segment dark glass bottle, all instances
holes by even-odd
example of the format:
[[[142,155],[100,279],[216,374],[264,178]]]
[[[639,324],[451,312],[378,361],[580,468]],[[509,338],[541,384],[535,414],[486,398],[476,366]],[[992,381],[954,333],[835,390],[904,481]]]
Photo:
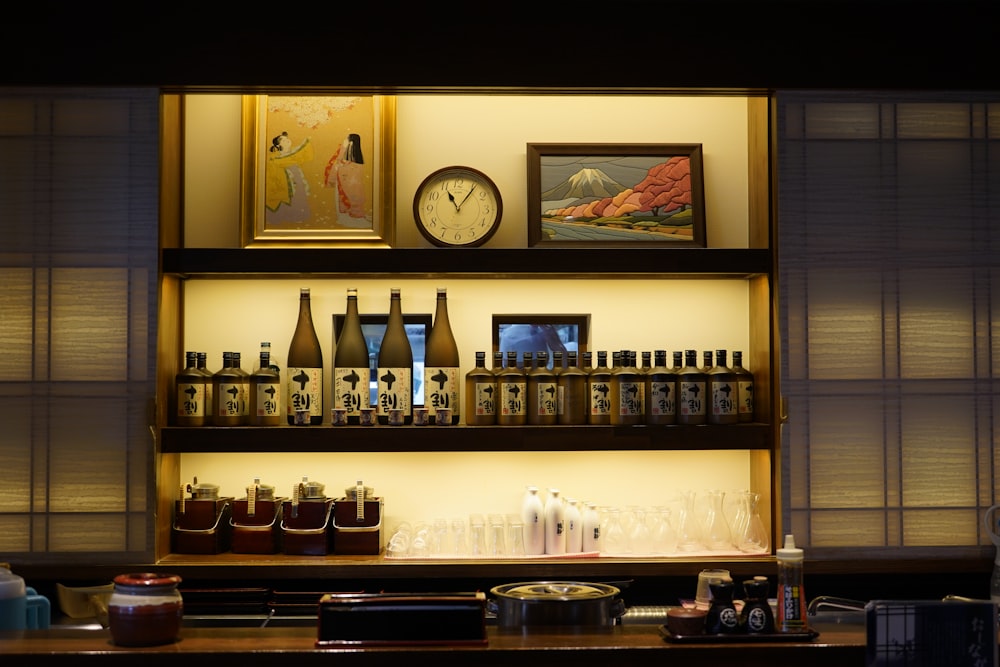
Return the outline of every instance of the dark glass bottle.
[[[436,423],[436,412],[438,408],[450,408],[452,412],[451,424],[458,424],[460,420],[460,362],[458,348],[449,322],[447,302],[447,292],[445,288],[437,288],[436,310],[431,330],[426,339],[424,374],[424,406],[428,408],[430,423]]]
[[[685,364],[677,374],[677,384],[678,399],[676,424],[698,425],[707,423],[707,416],[706,405],[710,399],[706,392],[707,388],[706,376],[697,365],[697,351],[685,349]]]
[[[703,351],[703,360],[701,369],[703,373],[708,373],[713,367],[713,354],[711,350]]]
[[[570,350],[567,354],[567,364],[564,370],[557,376],[557,382],[559,393],[558,424],[563,425],[581,425],[587,423],[587,374],[578,366],[578,353]]]
[[[773,612],[768,602],[769,588],[769,582],[765,576],[757,576],[750,580],[745,580],[743,584],[746,600],[740,614],[740,626],[749,634],[772,634],[775,630]]]
[[[672,370],[666,366],[667,354],[665,350],[655,350],[653,366],[645,376],[646,396],[646,424],[656,425],[674,424],[676,420],[676,406],[675,402],[676,386],[676,377]]]
[[[498,400],[497,425],[510,426],[523,425],[527,423],[527,395],[526,376],[524,370],[517,366],[517,351],[508,351],[504,368],[497,374]]]
[[[233,369],[233,352],[223,352],[223,367],[213,375],[213,394],[214,398],[213,415],[213,424],[217,426],[239,426],[244,424],[244,419],[240,397],[242,391],[240,375]]]
[[[622,351],[621,360],[616,369],[612,371],[611,388],[612,411],[611,416],[611,425],[631,425],[642,424],[646,418],[643,403],[644,384],[642,376],[635,366],[635,353],[631,351]]]
[[[475,352],[475,367],[465,375],[465,417],[467,425],[492,425],[496,423],[497,389],[497,379],[493,372],[485,367],[486,352]]]
[[[197,352],[189,351],[185,353],[186,366],[175,377],[175,392],[176,408],[174,412],[176,426],[203,426],[208,422],[205,403],[206,391],[206,378],[197,368]]]
[[[588,424],[595,425],[607,425],[611,423],[611,371],[607,364],[607,351],[597,351],[597,364],[588,375]]]
[[[734,424],[738,422],[737,403],[737,376],[727,365],[727,350],[717,350],[715,364],[707,374],[708,393],[711,397],[711,408],[708,415],[708,424]]]
[[[535,365],[529,371],[526,360],[525,365],[527,388],[527,423],[533,425],[554,425],[558,423],[558,386],[556,373],[548,367],[549,355],[548,351],[538,351]]]
[[[584,373],[588,375],[592,369],[592,360],[593,356],[591,351],[584,351],[579,355],[580,363],[580,368]]]
[[[403,411],[404,424],[412,424],[413,368],[412,348],[406,333],[401,304],[401,290],[397,288],[390,288],[390,307],[386,330],[379,349],[377,365],[378,398],[377,415],[379,424],[388,424],[389,409],[399,409]]]
[[[369,407],[371,382],[368,346],[362,328],[358,305],[358,292],[356,288],[348,288],[344,322],[337,340],[333,368],[333,407],[346,410],[348,423],[353,425],[360,424],[360,410]]]
[[[323,365],[322,352],[314,326],[311,311],[311,296],[309,288],[301,288],[297,323],[290,343],[287,358],[287,391],[286,402],[287,422],[294,425],[297,410],[309,411],[309,424],[318,425],[323,422]]]
[[[281,391],[281,377],[279,372],[274,370],[270,362],[270,352],[265,349],[259,356],[259,364],[249,378],[249,407],[248,424],[256,426],[275,426],[280,425],[282,412]]]
[[[734,351],[732,371],[737,375],[737,401],[738,421],[742,423],[749,423],[754,421],[755,410],[754,397],[754,375],[742,365],[742,351]]]
[[[232,352],[233,368],[239,379],[240,393],[239,398],[241,419],[243,424],[248,424],[250,415],[249,400],[250,386],[250,374],[241,367],[241,352]]]
[[[648,373],[652,368],[652,353],[649,351],[642,351],[641,354],[641,365],[640,372],[644,374]]]
[[[206,417],[205,420],[206,425],[213,423],[214,407],[213,376],[213,372],[207,368],[207,352],[197,352],[197,369],[205,378],[205,396],[204,400]]]

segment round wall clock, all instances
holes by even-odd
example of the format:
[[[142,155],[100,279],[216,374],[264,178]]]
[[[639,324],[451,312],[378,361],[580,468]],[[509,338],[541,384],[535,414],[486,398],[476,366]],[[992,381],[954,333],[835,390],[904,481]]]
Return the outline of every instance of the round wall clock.
[[[460,166],[450,166],[438,170],[427,176],[417,189],[413,203],[413,209],[416,225],[425,238],[435,245],[445,247],[474,247],[483,244],[496,232],[502,218],[502,201],[499,190],[493,181],[483,173],[470,167]]]

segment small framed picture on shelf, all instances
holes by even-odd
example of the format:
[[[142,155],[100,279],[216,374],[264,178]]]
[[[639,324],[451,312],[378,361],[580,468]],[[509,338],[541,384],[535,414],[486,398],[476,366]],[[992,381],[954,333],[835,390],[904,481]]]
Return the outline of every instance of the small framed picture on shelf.
[[[241,239],[243,246],[306,245],[320,246],[335,244],[391,246],[394,240],[395,98],[391,96],[245,95],[242,99]]]
[[[706,247],[702,144],[575,144],[529,143],[527,149],[528,242],[530,246],[659,247],[683,246]]]
[[[432,325],[432,316],[428,314],[403,314],[404,325],[411,348],[413,359],[413,406],[424,406],[423,391],[425,344]],[[368,350],[370,375],[370,406],[375,407],[377,403],[377,395],[378,383],[376,374],[379,349],[386,330],[389,315],[360,315],[362,330]],[[345,315],[334,315],[333,316],[333,350],[336,354],[336,344],[344,325]]]
[[[590,314],[578,314],[528,315],[521,314],[493,314],[492,319],[492,338],[493,350],[503,352],[506,359],[506,353],[512,351],[517,353],[518,367],[523,366],[523,352],[530,352],[535,356],[540,350],[549,354],[548,367],[553,368],[554,352],[564,352],[564,364],[568,352],[577,352],[579,362],[583,352],[588,351]]]

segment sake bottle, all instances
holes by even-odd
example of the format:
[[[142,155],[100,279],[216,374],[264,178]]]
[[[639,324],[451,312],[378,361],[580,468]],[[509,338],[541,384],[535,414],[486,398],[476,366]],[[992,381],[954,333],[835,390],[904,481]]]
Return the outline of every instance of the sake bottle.
[[[287,358],[287,395],[286,399],[287,419],[288,424],[294,424],[296,412],[300,410],[307,410],[309,414],[309,424],[320,425],[323,419],[323,364],[321,347],[314,327],[311,312],[311,297],[309,288],[300,288],[300,295],[298,319],[289,347]]]
[[[547,351],[538,351],[535,366],[529,370],[526,361],[527,401],[527,423],[533,425],[554,425],[558,423],[558,388],[556,372],[548,367],[549,355]]]
[[[711,407],[707,419],[709,424],[737,424],[739,418],[737,408],[738,390],[736,374],[727,365],[727,350],[717,350],[715,365],[707,374],[707,391],[711,398]]]
[[[545,524],[544,507],[536,486],[528,486],[523,497],[521,511],[524,551],[526,555],[543,555],[545,551]]]
[[[611,372],[607,365],[607,351],[597,351],[597,365],[588,375],[588,424],[595,425],[606,425],[611,423]]]
[[[223,367],[213,375],[213,424],[217,426],[238,426],[243,425],[244,419],[240,402],[240,395],[242,391],[240,377],[233,368],[233,352],[223,352]]]
[[[566,498],[564,517],[566,553],[579,553],[583,551],[583,530],[581,506],[578,500],[571,498]]]
[[[646,423],[651,425],[674,424],[676,419],[675,390],[676,376],[666,364],[667,354],[665,350],[655,350],[653,366],[645,377],[647,402],[646,407]]]
[[[206,378],[197,368],[197,352],[189,351],[185,354],[186,366],[176,375],[175,384],[175,397],[176,401],[175,422],[177,426],[204,426],[207,422],[205,399],[206,395]]]
[[[706,394],[707,385],[706,376],[697,365],[697,351],[685,350],[685,364],[677,374],[678,403],[676,420],[676,424],[694,425],[705,424],[707,419],[706,404],[710,399]]]
[[[575,350],[567,353],[568,363],[564,370],[558,375],[557,382],[559,394],[558,423],[562,425],[578,425],[587,423],[587,374],[578,366],[578,354]]]
[[[237,376],[240,392],[238,398],[240,415],[242,424],[248,424],[250,413],[249,405],[250,379],[250,374],[241,367],[241,352],[232,352],[233,364],[233,369]]]
[[[197,352],[197,369],[205,378],[205,399],[204,399],[206,415],[206,425],[213,423],[214,396],[213,387],[213,373],[207,367],[207,352]]]
[[[600,551],[601,547],[600,537],[601,539],[600,518],[596,503],[590,502],[585,502],[584,506],[582,522],[582,552],[595,552]]]
[[[406,333],[403,319],[401,301],[401,290],[397,288],[390,288],[390,307],[386,330],[379,349],[377,364],[378,401],[377,416],[379,424],[388,424],[389,410],[398,409],[403,411],[404,424],[412,424],[413,368],[412,349]]]
[[[527,419],[526,398],[527,391],[525,371],[517,366],[517,351],[507,351],[505,367],[497,375],[497,384],[498,408],[496,424],[503,426],[514,426],[526,424]]]
[[[550,488],[548,497],[544,504],[545,536],[545,554],[558,555],[566,553],[565,514],[564,504],[558,489]]]
[[[754,422],[755,405],[754,404],[754,377],[750,371],[742,365],[742,351],[733,351],[733,364],[732,369],[737,377],[737,381],[738,421],[742,423]]]
[[[358,306],[358,292],[356,288],[348,288],[345,317],[343,327],[337,339],[333,369],[333,407],[346,410],[348,424],[357,425],[360,421],[360,410],[369,407],[370,397],[370,366],[368,348],[362,329]]]
[[[273,369],[270,360],[269,344],[262,344],[262,350],[259,355],[259,363],[249,378],[249,411],[247,424],[257,426],[278,426],[281,422],[281,377],[279,372]]]
[[[634,364],[634,353],[628,352],[622,352],[620,361],[616,363],[617,368],[611,373],[611,425],[631,425],[642,424],[645,418],[643,402],[643,379]]]
[[[471,426],[492,425],[496,423],[496,409],[497,379],[493,372],[485,367],[486,352],[478,350],[475,354],[475,367],[465,375],[465,413],[466,424]]]
[[[436,412],[438,408],[450,408],[452,412],[451,424],[458,424],[460,419],[460,383],[459,379],[460,365],[458,348],[449,323],[446,288],[438,288],[434,320],[426,341],[424,369],[424,404],[428,409],[430,423],[436,423]]]

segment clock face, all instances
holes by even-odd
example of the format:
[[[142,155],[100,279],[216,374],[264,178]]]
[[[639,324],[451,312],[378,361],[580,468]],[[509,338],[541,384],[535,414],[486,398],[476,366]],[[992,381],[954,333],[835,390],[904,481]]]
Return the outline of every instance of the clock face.
[[[432,243],[439,246],[473,247],[485,243],[498,228],[502,215],[502,202],[499,191],[493,181],[483,173],[469,167],[447,167],[430,174],[417,189],[414,199],[414,217],[419,230]]]

